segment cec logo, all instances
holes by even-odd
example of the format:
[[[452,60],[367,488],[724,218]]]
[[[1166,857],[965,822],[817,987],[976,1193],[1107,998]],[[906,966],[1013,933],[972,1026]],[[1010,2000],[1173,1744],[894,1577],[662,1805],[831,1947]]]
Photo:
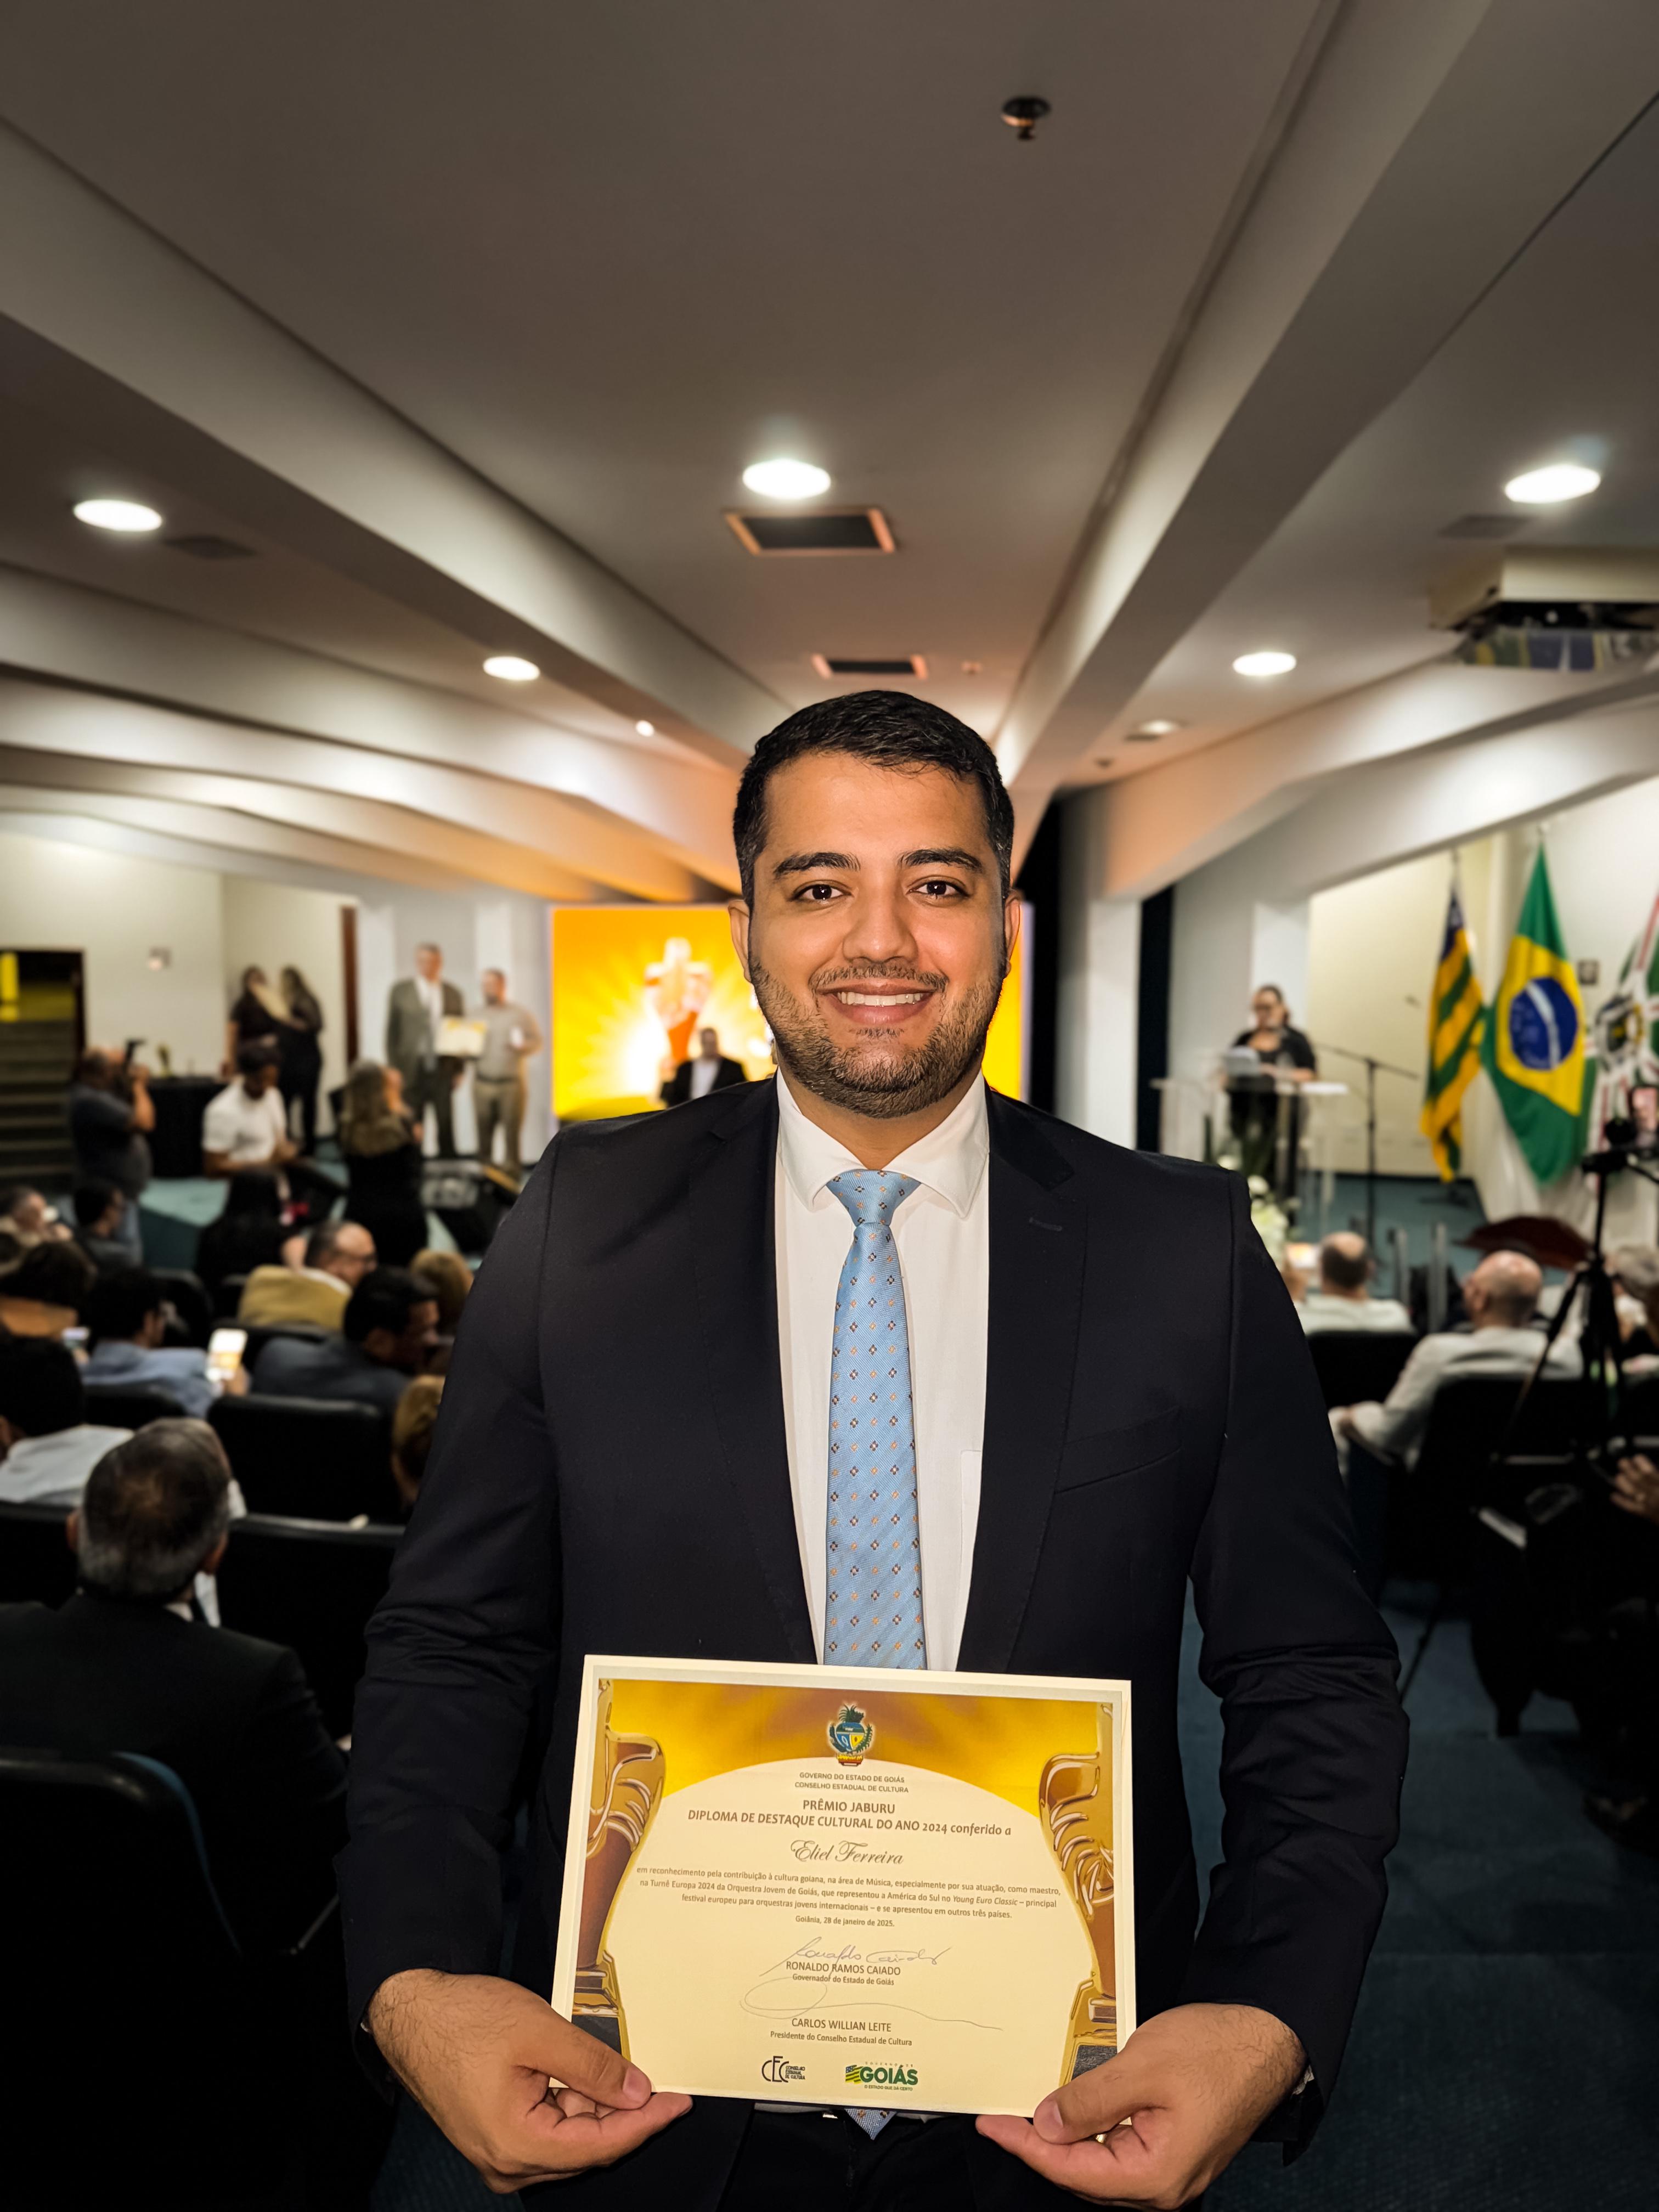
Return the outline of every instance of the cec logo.
[[[857,2063],[848,2063],[844,2070],[847,2085],[913,2088],[917,2086],[918,2075],[915,2069],[901,2066],[871,2066]]]
[[[760,2071],[763,2079],[769,2082],[777,2083],[801,2081],[805,2078],[805,2069],[800,2065],[789,2062],[781,2055],[774,2055],[763,2063]]]

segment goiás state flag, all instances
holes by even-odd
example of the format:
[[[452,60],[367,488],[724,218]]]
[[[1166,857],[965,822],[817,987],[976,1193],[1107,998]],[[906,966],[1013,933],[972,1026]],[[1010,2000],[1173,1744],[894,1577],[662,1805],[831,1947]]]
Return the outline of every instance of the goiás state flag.
[[[1462,1167],[1462,1099],[1480,1066],[1479,1046],[1486,1010],[1474,972],[1472,950],[1455,884],[1450,893],[1442,947],[1429,1002],[1427,1021],[1427,1072],[1419,1126],[1429,1140],[1442,1180],[1451,1181]]]
[[[1580,1153],[1585,1064],[1585,1020],[1576,976],[1566,955],[1541,847],[1536,858],[1499,986],[1486,1018],[1480,1054],[1512,1131],[1538,1184],[1551,1184],[1577,1164]]]

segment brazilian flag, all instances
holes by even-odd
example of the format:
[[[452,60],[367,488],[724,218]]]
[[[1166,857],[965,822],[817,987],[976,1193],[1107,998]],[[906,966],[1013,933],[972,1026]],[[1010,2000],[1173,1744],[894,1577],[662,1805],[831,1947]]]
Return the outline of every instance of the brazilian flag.
[[[1549,1185],[1576,1164],[1581,1152],[1581,1113],[1585,1078],[1585,1020],[1576,976],[1567,957],[1552,894],[1544,853],[1540,848],[1501,980],[1482,1035],[1480,1056],[1536,1182]]]

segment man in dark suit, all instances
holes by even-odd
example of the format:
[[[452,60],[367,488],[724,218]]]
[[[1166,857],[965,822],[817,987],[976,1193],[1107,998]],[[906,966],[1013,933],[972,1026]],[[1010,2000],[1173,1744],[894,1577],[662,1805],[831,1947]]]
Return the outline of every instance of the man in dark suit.
[[[1009,888],[1012,813],[988,747],[951,715],[902,694],[865,694],[803,709],[760,743],[739,786],[733,936],[775,1042],[781,1077],[662,1115],[563,1129],[490,1249],[460,1326],[428,1475],[373,1635],[354,1735],[352,1840],[341,1864],[355,2020],[494,2187],[521,2187],[587,2169],[583,2200],[607,2212],[673,2203],[692,2212],[865,2212],[1189,2202],[1259,2126],[1305,2139],[1331,2090],[1382,1899],[1405,1749],[1391,1638],[1355,1582],[1346,1506],[1302,1329],[1250,1223],[1243,1181],[1197,1165],[1126,1152],[985,1090],[979,1066],[1018,916]],[[581,1662],[591,1651],[811,1663],[841,1632],[847,1563],[826,1541],[828,1398],[846,1346],[832,1340],[838,1274],[859,1261],[872,1206],[890,1234],[908,1312],[906,1497],[919,1562],[904,1601],[931,1666],[1133,1680],[1139,2029],[1115,2059],[1046,2099],[1034,2120],[794,2112],[665,2093],[548,2009]],[[1190,1578],[1204,1630],[1203,1675],[1223,1701],[1226,1847],[1201,1923],[1176,1733],[1184,1594]],[[496,1978],[502,1927],[498,1854],[511,1833],[517,1781],[543,1750],[512,1981]]]
[[[707,1026],[699,1032],[699,1054],[679,1063],[672,1077],[661,1087],[659,1096],[664,1105],[678,1105],[740,1084],[747,1080],[742,1063],[721,1055],[718,1031]]]
[[[462,1018],[465,1006],[460,989],[441,979],[442,954],[436,944],[418,945],[415,954],[416,976],[395,981],[388,996],[385,1058],[402,1077],[404,1103],[413,1117],[417,1133],[423,1128],[426,1106],[434,1108],[439,1157],[455,1157],[453,1122],[453,1095],[462,1077],[465,1062],[457,1056],[439,1054],[440,1029],[443,1019]]]
[[[433,1285],[422,1277],[404,1268],[376,1267],[362,1279],[346,1303],[339,1331],[315,1339],[276,1334],[264,1344],[254,1370],[254,1387],[260,1395],[356,1401],[391,1416],[395,1412],[411,1376],[422,1370],[437,1343],[438,1306]]]
[[[93,1471],[69,1528],[79,1563],[78,1593],[56,1612],[36,1603],[0,1607],[0,1741],[86,1756],[141,1753],[174,1770],[198,1808],[210,1872],[243,1948],[268,1950],[295,1940],[330,1895],[330,1856],[343,1829],[344,1769],[293,1650],[205,1623],[191,1607],[194,1577],[220,1565],[230,1528],[230,1475],[219,1440],[204,1422],[174,1419],[152,1423],[106,1454]]]

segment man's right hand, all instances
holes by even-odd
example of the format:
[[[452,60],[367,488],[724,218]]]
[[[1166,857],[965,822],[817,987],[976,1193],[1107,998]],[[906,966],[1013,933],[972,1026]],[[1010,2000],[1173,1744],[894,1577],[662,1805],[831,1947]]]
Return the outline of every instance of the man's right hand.
[[[495,2193],[502,2194],[612,2163],[690,2108],[684,2094],[653,2093],[645,2075],[517,1984],[485,1975],[449,1975],[424,1968],[398,1973],[380,1985],[368,2008],[368,2024],[392,2071]]]

